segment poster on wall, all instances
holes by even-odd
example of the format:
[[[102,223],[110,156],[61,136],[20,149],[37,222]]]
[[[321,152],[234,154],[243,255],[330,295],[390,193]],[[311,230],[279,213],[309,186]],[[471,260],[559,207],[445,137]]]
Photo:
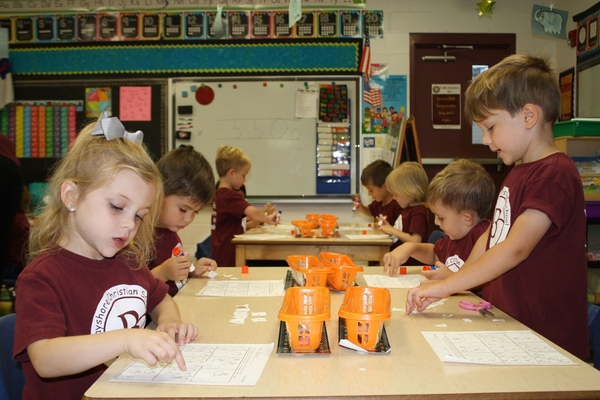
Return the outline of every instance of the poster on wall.
[[[432,123],[433,129],[461,129],[461,84],[432,84],[431,100],[432,108]]]
[[[407,93],[406,95],[407,84],[406,75],[387,75],[387,67],[383,64],[372,64],[372,75],[370,80],[364,84],[363,97],[363,103],[362,134],[385,134],[389,132],[398,136],[400,131],[400,120],[406,117]]]

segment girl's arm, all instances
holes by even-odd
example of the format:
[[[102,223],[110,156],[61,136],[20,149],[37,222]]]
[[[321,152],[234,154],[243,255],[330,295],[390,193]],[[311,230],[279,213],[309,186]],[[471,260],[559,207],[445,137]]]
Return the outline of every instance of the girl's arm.
[[[179,310],[177,305],[171,296],[167,294],[163,300],[150,312],[150,315],[157,326],[157,331],[165,332],[180,345],[186,344],[194,340],[198,334],[198,328],[192,324],[185,324],[181,322]]]
[[[141,358],[150,365],[158,363],[171,363],[174,359],[181,370],[186,371],[185,362],[177,344],[167,333],[146,329],[120,329],[118,330],[96,334],[83,335],[40,340],[30,344],[27,350],[33,366],[40,377],[45,378],[51,378],[77,374],[88,370],[125,353],[137,358]]]

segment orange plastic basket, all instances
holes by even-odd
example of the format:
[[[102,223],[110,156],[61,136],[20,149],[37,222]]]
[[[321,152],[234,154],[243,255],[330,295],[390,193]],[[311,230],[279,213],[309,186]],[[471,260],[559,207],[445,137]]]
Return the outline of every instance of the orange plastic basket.
[[[282,306],[278,315],[278,319],[285,322],[291,349],[297,352],[316,350],[320,345],[324,320],[325,321],[330,319],[330,294],[328,289],[323,287],[291,287],[286,290]]]
[[[325,287],[327,282],[327,277],[331,271],[330,267],[323,264],[317,257],[308,255],[293,255],[287,257],[286,260],[288,264],[292,269],[292,275],[295,281],[301,286],[317,287],[315,286]]]
[[[391,318],[391,299],[389,290],[384,288],[364,287],[351,287],[346,290],[344,299],[338,313],[339,317],[345,319],[347,332],[347,339],[354,344],[368,351],[372,351],[376,349],[378,343],[383,329],[383,322]]]
[[[330,267],[332,270],[327,279],[328,283],[336,290],[342,291],[354,285],[355,279],[358,273],[363,271],[363,267],[355,265],[351,258],[345,255],[327,252],[321,252],[319,256],[324,265]]]
[[[306,214],[306,220],[311,222],[312,226],[312,228],[317,228],[319,225],[319,218],[320,214]]]
[[[313,227],[311,222],[306,220],[292,220],[292,225],[296,226],[299,230],[298,234],[299,233],[304,237],[308,237],[312,236],[312,229]]]
[[[337,226],[337,222],[335,220],[331,219],[321,219],[320,222],[321,232],[324,237],[331,237],[334,235],[336,226]]]

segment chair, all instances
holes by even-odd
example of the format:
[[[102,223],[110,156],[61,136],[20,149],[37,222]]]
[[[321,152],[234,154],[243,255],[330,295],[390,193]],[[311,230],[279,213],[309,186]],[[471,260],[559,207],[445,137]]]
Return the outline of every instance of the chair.
[[[589,333],[590,348],[593,353],[593,364],[594,368],[600,370],[600,306],[588,302],[588,311]]]
[[[12,360],[13,345],[15,328],[16,314],[13,313],[0,317],[0,364],[1,368],[0,383],[0,400],[21,400],[22,394],[25,383],[25,377],[20,362]]]
[[[428,243],[435,244],[437,241],[438,240],[446,236],[442,231],[438,230],[434,230],[430,235],[428,239]]]

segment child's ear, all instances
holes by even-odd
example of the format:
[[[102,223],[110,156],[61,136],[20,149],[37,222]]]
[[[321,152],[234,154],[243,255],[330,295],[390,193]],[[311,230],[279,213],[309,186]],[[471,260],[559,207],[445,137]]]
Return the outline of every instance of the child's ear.
[[[469,227],[473,226],[474,222],[474,220],[473,216],[470,212],[466,211],[465,210],[462,214],[463,216],[463,220],[466,227]]]
[[[78,190],[77,184],[70,180],[66,180],[68,181],[63,182],[61,186],[61,198],[63,203],[67,208],[74,207],[77,203],[79,195]]]
[[[529,129],[536,125],[539,116],[539,112],[538,108],[534,105],[530,103],[526,103],[522,111],[524,120],[525,128]]]

